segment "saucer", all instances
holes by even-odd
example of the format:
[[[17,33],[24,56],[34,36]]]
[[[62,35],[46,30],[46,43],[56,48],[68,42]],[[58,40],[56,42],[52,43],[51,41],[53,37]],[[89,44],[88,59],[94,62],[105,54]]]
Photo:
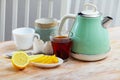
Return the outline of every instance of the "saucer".
[[[33,62],[31,63],[35,66],[45,68],[50,68],[58,66],[62,64],[63,63],[63,59],[59,58],[58,59],[58,63],[46,64]]]

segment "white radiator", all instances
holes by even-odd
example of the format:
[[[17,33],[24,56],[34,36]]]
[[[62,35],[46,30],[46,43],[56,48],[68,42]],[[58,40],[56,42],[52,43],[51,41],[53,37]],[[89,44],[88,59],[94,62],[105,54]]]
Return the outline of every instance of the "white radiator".
[[[104,16],[107,15],[112,16],[114,20],[111,26],[116,26],[120,25],[119,20],[120,22],[120,18],[119,16],[120,12],[119,7],[120,9],[120,0],[0,0],[0,41],[11,40],[12,33],[12,29],[14,29],[20,27],[34,27],[34,20],[38,18],[45,17],[53,17],[59,19],[64,15],[70,13],[74,13],[76,14],[82,10],[83,6],[84,3],[88,1],[92,2],[97,5],[98,9],[98,10],[102,12]],[[68,29],[68,27],[67,27],[64,29]]]

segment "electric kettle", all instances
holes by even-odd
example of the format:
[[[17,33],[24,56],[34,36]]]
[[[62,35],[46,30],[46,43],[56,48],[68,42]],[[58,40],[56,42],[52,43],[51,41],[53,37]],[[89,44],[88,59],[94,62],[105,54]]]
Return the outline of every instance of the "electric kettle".
[[[110,47],[109,38],[108,32],[106,28],[108,25],[110,21],[111,23],[112,19],[112,18],[107,16],[103,18],[101,13],[97,11],[97,7],[93,4],[89,3],[87,3],[84,5],[85,9],[79,13],[78,14],[77,16],[72,14],[67,15],[63,17],[59,28],[59,35],[61,35],[61,33],[62,27],[67,18],[75,19],[74,23],[69,33],[69,36],[72,40],[73,41],[72,52],[71,54],[72,56],[73,57],[80,60],[90,61],[94,61],[99,60],[104,58],[109,54],[106,54],[110,51]],[[89,9],[90,6],[93,9]]]

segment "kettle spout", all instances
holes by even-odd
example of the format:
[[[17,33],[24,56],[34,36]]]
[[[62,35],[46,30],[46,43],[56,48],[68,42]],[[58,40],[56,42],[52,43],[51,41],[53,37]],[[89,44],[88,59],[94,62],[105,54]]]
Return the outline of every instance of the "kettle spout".
[[[106,28],[107,28],[110,23],[112,22],[113,18],[108,16],[104,17],[104,18],[102,22],[103,27]]]

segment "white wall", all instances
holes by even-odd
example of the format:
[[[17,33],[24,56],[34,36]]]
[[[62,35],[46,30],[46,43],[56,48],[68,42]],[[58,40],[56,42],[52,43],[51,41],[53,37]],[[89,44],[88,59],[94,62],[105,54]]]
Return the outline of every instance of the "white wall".
[[[120,25],[120,15],[119,17],[120,12],[119,7],[120,9],[120,0],[89,0],[91,2],[95,3],[97,6],[99,11],[103,13],[103,16],[107,16],[106,15],[112,16],[114,20],[111,26],[116,26]],[[6,37],[5,35],[5,40],[10,40],[11,38],[12,22],[12,1],[14,0],[6,0],[7,3],[5,4],[7,5],[6,8],[6,27],[5,31],[6,31],[5,33]],[[25,15],[24,17],[25,11],[25,0],[17,0],[19,1],[18,10],[18,21],[17,21],[18,23],[17,27],[23,27],[24,25],[24,19]],[[34,21],[37,17],[37,1],[39,0],[30,0],[30,9],[29,26],[34,27]],[[54,4],[53,15],[54,18],[60,19],[60,10],[61,0],[54,0]],[[42,0],[43,4],[42,2],[42,11],[41,15],[42,13],[41,17],[48,17],[48,0]],[[82,10],[84,2],[88,0],[86,0],[80,0],[79,9],[78,13],[79,12]],[[74,13],[74,9],[75,3],[76,0],[72,0],[72,4],[71,11],[69,12]],[[1,0],[0,1],[1,3]]]

